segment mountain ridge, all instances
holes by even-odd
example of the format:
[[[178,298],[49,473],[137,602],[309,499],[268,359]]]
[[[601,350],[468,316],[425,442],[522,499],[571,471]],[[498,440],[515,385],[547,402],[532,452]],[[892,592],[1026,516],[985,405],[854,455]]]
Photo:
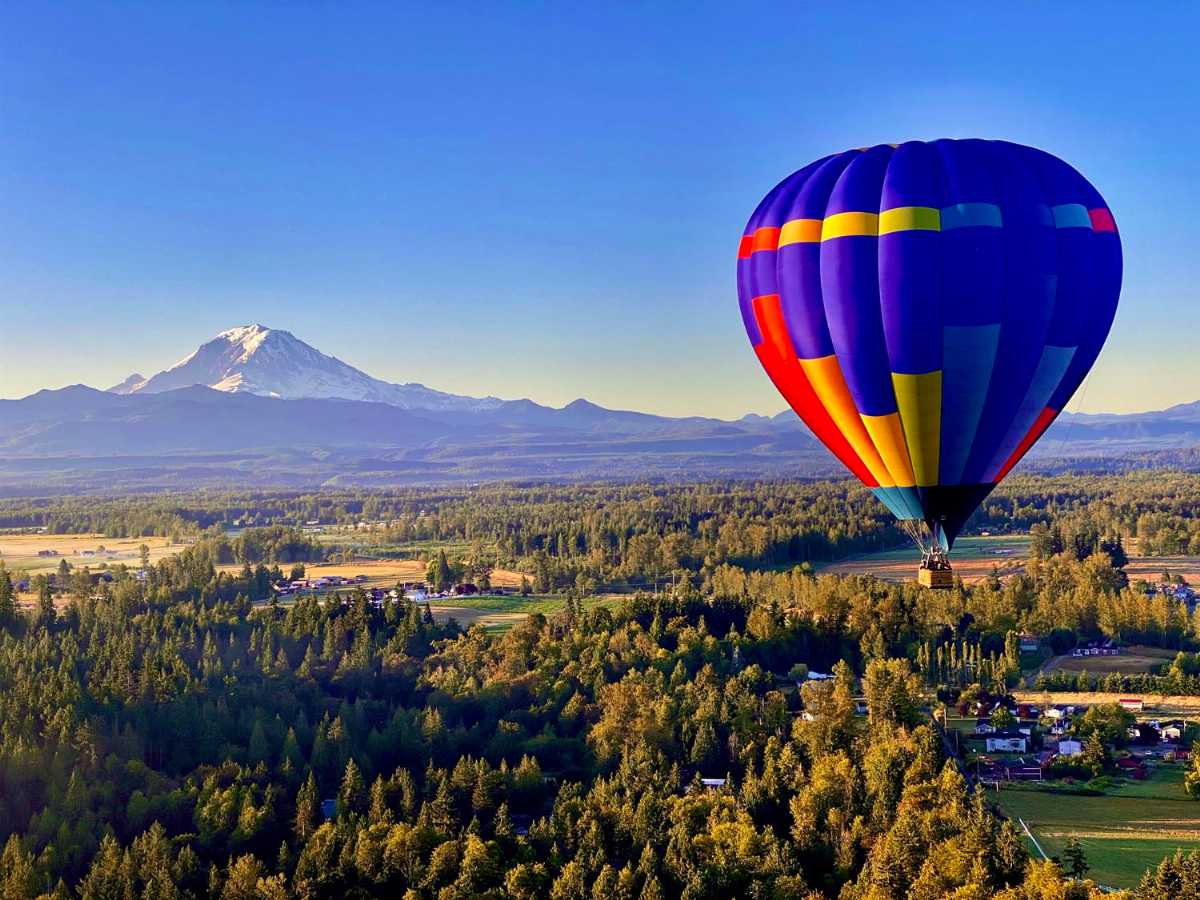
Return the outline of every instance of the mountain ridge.
[[[789,409],[773,416],[749,414],[732,421],[700,416],[671,417],[604,407],[580,397],[557,409],[526,399],[477,398],[451,394],[421,385],[386,383],[315,349],[288,332],[256,324],[223,331],[172,366],[147,378],[135,373],[107,392],[79,384],[0,402],[0,493],[37,491],[38,486],[94,490],[201,484],[397,484],[508,479],[583,479],[741,477],[836,477],[846,472]],[[1115,459],[1142,466],[1145,454],[1157,454],[1170,466],[1200,455],[1200,401],[1142,414],[1063,414],[1031,452],[1029,465],[1107,466]]]

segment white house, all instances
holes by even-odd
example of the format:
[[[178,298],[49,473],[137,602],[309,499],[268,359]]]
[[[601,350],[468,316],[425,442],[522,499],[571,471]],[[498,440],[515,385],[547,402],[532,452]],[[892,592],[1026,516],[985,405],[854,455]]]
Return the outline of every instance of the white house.
[[[1162,740],[1167,741],[1178,741],[1182,739],[1184,735],[1186,726],[1182,721],[1172,721],[1163,726],[1160,732]]]
[[[1081,741],[1071,738],[1067,738],[1060,741],[1058,745],[1058,752],[1060,756],[1067,757],[1076,756],[1082,753],[1083,746]]]
[[[986,751],[991,752],[1010,752],[1025,753],[1027,748],[1027,739],[1021,735],[1004,734],[996,736],[987,736],[986,741]]]

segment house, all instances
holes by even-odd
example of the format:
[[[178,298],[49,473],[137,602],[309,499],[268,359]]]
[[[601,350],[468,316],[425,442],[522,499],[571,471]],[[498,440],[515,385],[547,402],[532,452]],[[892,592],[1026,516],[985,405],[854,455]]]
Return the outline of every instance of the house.
[[[1013,759],[1003,759],[997,760],[981,759],[978,774],[981,780],[988,781],[1015,780],[1042,780],[1044,765],[1040,756],[1036,757],[1021,756]]]
[[[1058,742],[1058,755],[1064,757],[1079,756],[1083,750],[1083,745],[1080,740],[1072,738],[1064,738]]]
[[[1025,753],[1027,749],[1027,738],[1022,734],[1015,732],[1002,732],[998,731],[986,737],[986,752],[1004,752]]]
[[[711,790],[725,787],[726,783],[726,778],[701,778],[701,782],[704,787]]]
[[[1037,652],[1040,648],[1040,640],[1036,635],[1025,633],[1020,635],[1019,640],[1019,648],[1021,652]]]
[[[1133,743],[1147,745],[1153,745],[1158,743],[1161,739],[1161,735],[1159,729],[1148,723],[1137,722],[1127,728],[1127,736]]]
[[[1160,731],[1160,736],[1163,741],[1179,741],[1183,739],[1186,731],[1186,723],[1182,720],[1172,720],[1163,725]]]
[[[1138,712],[1144,710],[1144,700],[1140,698],[1122,698],[1117,701],[1121,707],[1127,711]]]
[[[1123,774],[1136,780],[1142,780],[1146,779],[1148,775],[1148,771],[1142,760],[1131,757],[1116,760],[1116,766],[1120,769]]]
[[[996,727],[987,719],[980,719],[976,721],[975,734],[982,735],[992,734],[997,731]]]
[[[823,681],[832,680],[834,676],[830,674],[823,673],[809,670],[806,675],[807,680],[814,681]]]

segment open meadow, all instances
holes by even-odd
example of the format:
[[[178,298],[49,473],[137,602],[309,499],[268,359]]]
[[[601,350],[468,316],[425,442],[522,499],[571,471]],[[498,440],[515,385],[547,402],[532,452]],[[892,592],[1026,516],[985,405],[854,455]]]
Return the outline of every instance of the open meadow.
[[[1018,690],[1011,692],[1018,703],[1027,703],[1045,708],[1049,706],[1089,706],[1115,703],[1123,694],[1096,692]],[[1189,718],[1200,717],[1200,696],[1190,695],[1166,695],[1137,692],[1131,695],[1144,700],[1144,710],[1139,719],[1180,717]]]
[[[413,559],[362,559],[346,562],[304,563],[307,579],[335,576],[344,577],[367,576],[364,587],[394,587],[397,582],[425,580],[426,563]],[[520,586],[522,573],[505,569],[494,569],[491,574],[492,583],[500,587],[515,588]],[[242,569],[240,564],[219,567],[226,571],[236,571]],[[281,567],[286,572],[290,566],[284,563]]]
[[[566,602],[563,597],[551,595],[532,595],[528,597],[484,595],[480,596],[449,599],[445,601],[431,603],[430,608],[435,618],[441,621],[452,618],[465,628],[479,623],[490,631],[504,631],[525,620],[528,615],[540,613],[548,617],[563,609]],[[611,607],[620,605],[626,598],[622,595],[609,594],[586,597],[580,602],[585,611],[600,607]]]
[[[523,596],[512,594],[500,596],[485,594],[429,600],[428,604],[434,617],[440,621],[452,618],[465,628],[478,623],[491,630],[505,630],[522,621],[530,614],[539,613],[552,615],[564,607],[566,599],[558,595],[537,595]],[[331,576],[350,577],[365,575],[368,579],[363,583],[351,586],[335,586],[320,590],[317,594],[352,590],[356,587],[373,588],[391,588],[398,582],[424,580],[426,563],[410,559],[373,559],[334,563],[305,563],[306,577],[312,579]],[[496,569],[491,573],[492,584],[512,590],[520,586],[523,574],[514,570]],[[615,593],[583,598],[583,609],[618,605],[626,598]],[[241,566],[223,567],[234,571]]]
[[[1131,581],[1142,579],[1151,582],[1159,582],[1164,573],[1180,577],[1186,582],[1192,585],[1200,585],[1200,556],[1140,556],[1131,554],[1125,571]]]
[[[1130,888],[1136,886],[1144,871],[1179,849],[1186,851],[1200,849],[1200,802],[1191,799],[1183,790],[1183,766],[1165,765],[1156,769],[1148,781],[1122,784],[1099,796],[1084,796],[1041,789],[1032,786],[1010,787],[988,795],[1005,815],[1024,822],[1046,855],[1058,856],[1072,837],[1079,839],[1091,867],[1087,877],[1107,886]],[[1030,847],[1032,855],[1038,856],[1037,849]]]
[[[135,567],[140,565],[140,548],[144,543],[149,549],[152,563],[178,552],[184,545],[162,537],[110,538],[99,534],[68,534],[64,535],[0,533],[0,558],[11,572],[26,572],[33,575],[55,571],[63,558],[74,567],[121,563]],[[38,555],[45,551],[52,555]]]
[[[0,560],[14,576],[52,574],[64,559],[74,568],[89,567],[94,570],[106,565],[122,564],[135,569],[141,566],[140,548],[144,545],[149,548],[149,562],[154,563],[177,553],[187,545],[161,537],[111,538],[98,534],[32,534],[0,533]],[[33,591],[17,591],[17,602],[26,606],[36,600]],[[66,599],[58,598],[55,606],[62,606]]]
[[[1022,570],[1028,557],[1029,539],[1026,535],[963,536],[955,544],[951,559],[955,572],[967,583],[973,583],[989,575],[994,569],[1002,576]],[[829,574],[868,574],[884,580],[897,582],[914,580],[920,561],[920,553],[912,544],[906,544],[900,547],[874,553],[858,554],[837,561],[816,565],[817,572]]]
[[[1086,672],[1095,675],[1112,673],[1127,674],[1152,673],[1176,657],[1178,650],[1135,645],[1123,648],[1119,656],[1091,656],[1075,657],[1069,654],[1060,655],[1047,661],[1043,667],[1046,672],[1057,670],[1072,672]]]

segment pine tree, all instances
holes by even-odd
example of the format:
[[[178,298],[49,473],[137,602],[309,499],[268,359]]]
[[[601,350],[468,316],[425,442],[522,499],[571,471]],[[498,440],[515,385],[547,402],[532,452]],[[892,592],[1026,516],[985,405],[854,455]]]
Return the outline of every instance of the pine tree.
[[[1086,740],[1080,758],[1080,764],[1091,771],[1094,777],[1102,774],[1108,761],[1108,752],[1099,731],[1093,731]]]
[[[320,824],[320,803],[316,781],[311,769],[306,780],[298,792],[296,800],[295,833],[301,843],[306,842]]]
[[[366,811],[367,794],[363,777],[355,761],[352,757],[347,763],[337,797],[337,807],[338,815],[342,817],[359,814]]]
[[[1090,868],[1083,847],[1077,838],[1072,837],[1064,848],[1062,854],[1066,870],[1073,878],[1082,879]]]
[[[13,583],[4,563],[0,561],[0,630],[12,628],[16,621],[16,614],[15,593]]]
[[[256,719],[252,729],[248,744],[247,759],[250,765],[269,762],[271,755],[271,747],[267,737],[265,729],[261,719]]]
[[[369,824],[373,826],[393,823],[394,817],[388,801],[387,785],[381,776],[377,776],[370,789],[370,803],[368,815]]]

